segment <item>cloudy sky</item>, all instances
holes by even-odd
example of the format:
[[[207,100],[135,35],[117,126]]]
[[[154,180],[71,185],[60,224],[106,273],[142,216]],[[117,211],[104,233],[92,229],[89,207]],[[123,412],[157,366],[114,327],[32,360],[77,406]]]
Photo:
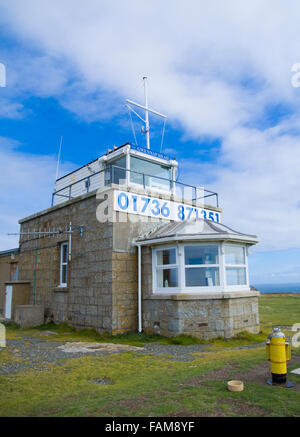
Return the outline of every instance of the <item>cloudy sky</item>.
[[[151,0],[144,2],[133,0],[0,0],[0,62],[6,65],[8,86],[0,89],[0,250],[16,246],[16,239],[6,236],[7,232],[18,232],[18,219],[49,206],[56,170],[56,162],[60,135],[64,136],[61,174],[94,159],[114,144],[120,145],[133,139],[127,112],[124,106],[125,97],[143,101],[142,75],[149,76],[150,105],[169,116],[163,151],[176,156],[181,165],[180,179],[218,192],[223,213],[223,222],[241,231],[257,234],[262,242],[252,251],[250,263],[252,282],[300,282],[300,88],[292,86],[292,66],[300,61],[299,1],[253,0],[249,1]],[[152,118],[152,149],[159,149],[161,124]],[[145,138],[138,136],[141,146]]]

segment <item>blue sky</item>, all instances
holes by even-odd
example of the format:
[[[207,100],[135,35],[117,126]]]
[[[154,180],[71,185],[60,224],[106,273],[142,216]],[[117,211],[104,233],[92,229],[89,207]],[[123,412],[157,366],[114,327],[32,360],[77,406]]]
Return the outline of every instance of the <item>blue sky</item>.
[[[0,181],[1,185],[0,250],[15,246],[18,242],[5,234],[18,231],[18,219],[49,206],[54,182],[59,139],[63,135],[61,174],[96,158],[111,146],[133,141],[129,118],[124,105],[126,97],[143,102],[142,76],[148,75],[150,105],[168,116],[164,145],[164,152],[177,157],[181,165],[180,179],[185,182],[204,186],[219,193],[224,223],[238,230],[259,235],[261,243],[250,251],[250,271],[252,282],[299,282],[300,260],[300,135],[299,127],[300,89],[291,86],[292,65],[300,61],[300,35],[297,31],[300,6],[297,1],[290,1],[288,9],[279,1],[247,1],[243,3],[233,0],[222,3],[216,0],[209,2],[190,0],[188,6],[178,0],[139,2],[134,0],[109,2],[98,0],[88,0],[83,4],[78,0],[44,0],[42,5],[38,0],[0,0],[0,60],[7,68],[7,88],[0,88]],[[161,123],[151,116],[151,143],[153,149],[160,150]],[[144,138],[138,134],[139,145],[143,145]]]

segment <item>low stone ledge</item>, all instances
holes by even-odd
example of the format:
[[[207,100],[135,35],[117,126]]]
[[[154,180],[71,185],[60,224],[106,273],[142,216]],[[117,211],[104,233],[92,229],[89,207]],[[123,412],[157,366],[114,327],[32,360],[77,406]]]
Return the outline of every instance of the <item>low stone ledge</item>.
[[[29,328],[37,326],[44,324],[44,307],[41,305],[17,305],[15,309],[15,314],[14,321],[22,328]]]
[[[69,287],[58,287],[60,286],[56,287],[52,290],[55,292],[60,292],[65,293],[69,292]]]
[[[143,298],[143,300],[172,300],[176,301],[187,300],[213,300],[241,298],[257,297],[261,294],[258,291],[250,290],[249,291],[219,292],[212,293],[210,292],[205,292],[197,294],[188,294],[184,293],[170,294],[154,294]]]

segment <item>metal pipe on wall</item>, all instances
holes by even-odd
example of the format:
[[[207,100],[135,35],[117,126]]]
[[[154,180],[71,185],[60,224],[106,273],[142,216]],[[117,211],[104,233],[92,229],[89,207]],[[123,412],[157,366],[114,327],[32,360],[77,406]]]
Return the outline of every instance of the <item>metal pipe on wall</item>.
[[[138,332],[141,333],[142,331],[142,304],[141,285],[141,273],[142,275],[141,268],[141,247],[142,246],[138,245]]]

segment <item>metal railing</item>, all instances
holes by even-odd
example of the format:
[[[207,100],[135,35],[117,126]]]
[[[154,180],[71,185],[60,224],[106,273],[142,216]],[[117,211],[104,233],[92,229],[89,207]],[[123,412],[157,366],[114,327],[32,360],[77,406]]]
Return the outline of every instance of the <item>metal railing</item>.
[[[141,187],[148,189],[170,194],[175,198],[179,198],[183,201],[200,201],[204,204],[208,198],[211,206],[219,207],[218,193],[202,188],[160,177],[127,169],[113,165],[108,165],[105,169],[101,170],[68,185],[58,190],[53,192],[51,206],[66,201],[95,190],[101,187],[108,186],[114,184],[122,186]]]

